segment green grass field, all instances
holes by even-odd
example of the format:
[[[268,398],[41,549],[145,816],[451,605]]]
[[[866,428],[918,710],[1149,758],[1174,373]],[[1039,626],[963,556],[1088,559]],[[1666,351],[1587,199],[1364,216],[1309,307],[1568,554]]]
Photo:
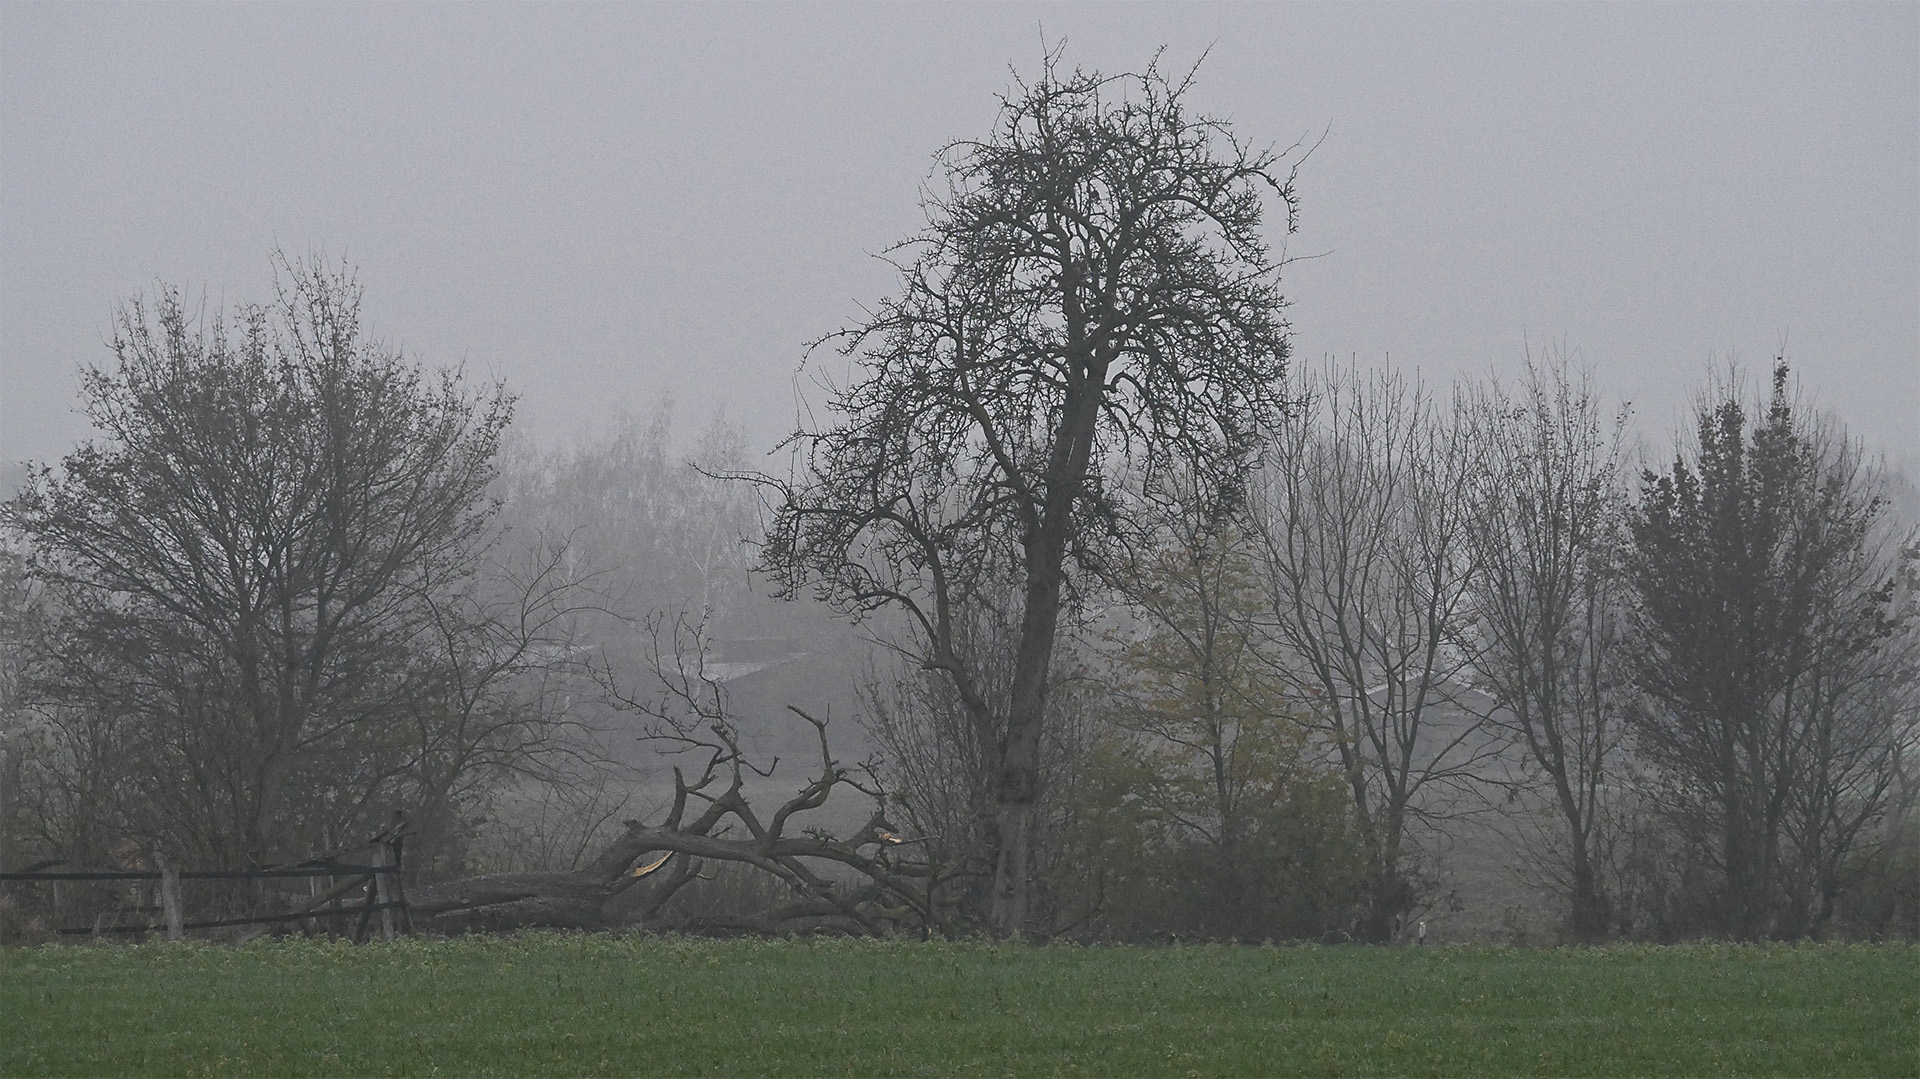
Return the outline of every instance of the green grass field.
[[[0,1075],[541,1075],[545,1074],[816,1075],[1068,1074],[1073,1075],[1920,1075],[1920,948],[1859,946],[1620,948],[1585,950],[1005,946],[906,942],[721,942],[633,937],[529,936],[353,946],[312,942],[0,950]]]

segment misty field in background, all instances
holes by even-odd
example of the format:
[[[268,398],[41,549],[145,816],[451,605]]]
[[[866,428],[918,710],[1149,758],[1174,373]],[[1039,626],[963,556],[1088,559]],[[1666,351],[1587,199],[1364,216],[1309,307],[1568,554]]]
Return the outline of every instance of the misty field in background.
[[[0,1074],[675,1074],[1171,1074],[1912,1075],[1920,1064],[1913,1023],[1920,1000],[1920,955],[1912,946],[1697,946],[1551,950],[1323,947],[1040,948],[890,941],[776,941],[537,935],[359,947],[306,943],[221,947],[52,948],[0,951],[0,1011],[8,1016]]]

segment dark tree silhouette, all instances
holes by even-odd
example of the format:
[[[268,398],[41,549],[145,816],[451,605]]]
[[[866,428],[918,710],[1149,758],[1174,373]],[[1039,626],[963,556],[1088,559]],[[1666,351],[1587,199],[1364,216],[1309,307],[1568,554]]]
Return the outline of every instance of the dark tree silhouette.
[[[950,677],[991,759],[994,861],[990,916],[997,933],[1019,935],[1029,914],[1030,854],[1050,665],[1075,571],[1102,572],[1135,527],[1121,469],[1152,476],[1176,464],[1196,477],[1208,497],[1241,488],[1264,427],[1279,414],[1288,340],[1276,259],[1263,226],[1270,199],[1277,199],[1292,230],[1296,206],[1287,154],[1245,148],[1223,122],[1187,110],[1191,77],[1169,80],[1156,66],[1121,76],[1061,70],[1050,56],[1038,80],[1006,96],[992,137],[949,145],[939,157],[943,186],[926,197],[927,228],[896,249],[901,291],[834,339],[859,364],[859,377],[827,406],[838,422],[794,436],[801,459],[779,492],[763,562],[791,594],[812,587],[846,612],[902,611],[913,628],[918,661]],[[1018,632],[1008,705],[993,707],[955,631],[961,611],[1009,585]]]
[[[1636,603],[1633,672],[1647,704],[1634,717],[1635,748],[1659,771],[1665,817],[1718,878],[1715,927],[1740,940],[1812,933],[1831,915],[1851,849],[1869,837],[1898,794],[1901,759],[1920,725],[1908,691],[1914,673],[1902,630],[1913,614],[1897,607],[1895,554],[1875,541],[1873,525],[1882,508],[1875,477],[1840,431],[1815,424],[1792,402],[1784,361],[1774,368],[1771,397],[1762,416],[1751,416],[1736,383],[1725,386],[1699,406],[1696,438],[1664,472],[1646,472],[1641,500],[1628,517],[1633,541],[1628,572]]]
[[[282,262],[276,302],[197,320],[173,289],[124,309],[113,344],[115,364],[83,372],[88,415],[103,436],[68,455],[59,470],[37,468],[5,513],[30,546],[34,578],[48,586],[62,618],[54,648],[34,670],[34,701],[61,734],[71,775],[106,779],[110,797],[87,811],[116,817],[112,829],[176,857],[219,865],[297,856],[371,831],[398,805],[431,819],[478,774],[510,763],[537,741],[526,702],[505,703],[499,692],[561,613],[552,560],[526,566],[513,611],[502,613],[474,584],[493,509],[485,494],[512,399],[498,388],[470,391],[457,373],[428,374],[362,332],[359,287],[346,271]]]

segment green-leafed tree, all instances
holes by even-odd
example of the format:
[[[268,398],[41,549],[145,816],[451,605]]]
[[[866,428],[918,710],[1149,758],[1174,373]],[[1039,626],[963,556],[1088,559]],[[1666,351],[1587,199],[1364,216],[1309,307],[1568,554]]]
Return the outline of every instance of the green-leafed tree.
[[[45,613],[37,595],[39,590],[27,573],[25,546],[9,531],[0,531],[0,872],[12,871],[25,862],[21,845],[25,805],[21,796],[27,755],[40,733],[25,706],[24,689],[33,663],[42,650]]]
[[[1177,521],[1164,548],[1142,560],[1133,579],[1134,640],[1115,644],[1106,731],[1076,777],[1073,822],[1057,887],[1075,894],[1088,922],[1116,936],[1133,937],[1161,934],[1239,940],[1305,938],[1345,930],[1353,921],[1369,863],[1338,773],[1284,695],[1279,681],[1255,653],[1261,596],[1244,541],[1229,519]]]

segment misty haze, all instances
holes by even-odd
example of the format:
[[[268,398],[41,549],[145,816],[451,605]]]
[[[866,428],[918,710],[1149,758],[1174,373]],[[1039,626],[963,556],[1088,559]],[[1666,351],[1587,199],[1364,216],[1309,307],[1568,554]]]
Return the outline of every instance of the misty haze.
[[[356,1072],[1311,1074],[1433,1072],[1904,1074],[1913,1068],[1920,888],[1920,14],[1914,6],[6,6],[0,14],[0,986],[5,1073]],[[303,1004],[270,1022],[259,1008],[296,985]]]

